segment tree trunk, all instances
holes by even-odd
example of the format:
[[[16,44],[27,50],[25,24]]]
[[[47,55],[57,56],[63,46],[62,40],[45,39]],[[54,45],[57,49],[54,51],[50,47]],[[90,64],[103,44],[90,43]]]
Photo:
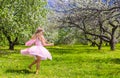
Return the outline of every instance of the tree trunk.
[[[110,44],[110,48],[113,52],[115,49],[115,45],[114,44]]]
[[[101,50],[102,46],[100,46],[102,45],[98,46],[98,50]]]
[[[110,48],[112,51],[115,50],[115,42],[113,38],[110,42]]]
[[[89,46],[95,47],[96,43],[95,42],[91,42],[93,43]]]
[[[108,44],[106,41],[105,46],[109,46],[109,42]]]
[[[98,46],[98,50],[101,50],[103,41],[102,42],[102,38],[100,38],[100,42]]]
[[[13,43],[9,43],[9,48],[10,50],[14,50],[14,45],[16,45],[12,42]]]
[[[111,50],[115,50],[115,45],[116,41],[115,43],[115,37],[114,37],[116,29],[119,27],[117,26],[112,22],[110,20],[109,23],[113,28],[112,27],[112,31],[110,43],[110,48]]]
[[[9,48],[10,50],[14,50],[14,46],[16,43],[18,39],[17,36],[14,41],[11,41],[11,39],[9,35],[7,38],[9,42]]]

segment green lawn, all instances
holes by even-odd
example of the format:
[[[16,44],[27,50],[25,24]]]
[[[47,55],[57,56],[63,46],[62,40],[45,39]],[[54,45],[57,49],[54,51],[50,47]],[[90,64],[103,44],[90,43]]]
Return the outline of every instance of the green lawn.
[[[35,66],[34,65],[33,70],[28,70],[27,66],[35,59],[33,57],[25,56],[21,55],[19,51],[22,49],[27,48],[23,46],[16,46],[14,51],[7,50],[8,47],[0,47],[0,78],[120,78],[120,45],[117,45],[117,49],[115,51],[111,51],[110,52],[109,47],[104,47],[101,51],[97,50],[97,47],[91,47],[84,45],[74,45],[68,46],[63,45],[59,46],[47,47],[47,48],[51,53],[53,57],[53,59],[52,61],[48,60],[44,61],[41,62],[40,73],[37,75],[34,74],[35,70]]]

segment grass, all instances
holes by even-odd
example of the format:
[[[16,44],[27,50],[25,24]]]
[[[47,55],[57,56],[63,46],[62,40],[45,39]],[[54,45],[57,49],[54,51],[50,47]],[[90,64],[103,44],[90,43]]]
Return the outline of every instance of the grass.
[[[101,50],[97,50],[97,47],[91,47],[84,45],[71,45],[69,46],[62,45],[58,46],[48,47],[47,48],[51,53],[53,57],[53,61],[47,60],[41,62],[40,73],[37,75],[34,74],[35,70],[35,66],[34,65],[33,70],[28,70],[27,67],[34,59],[34,58],[27,56],[22,56],[20,53],[20,49],[23,49],[27,47],[21,46],[16,46],[14,51],[7,50],[8,46],[0,47],[0,78],[119,78],[120,76],[120,45],[117,45],[116,49],[115,51],[111,51],[110,52],[109,47],[105,47]]]

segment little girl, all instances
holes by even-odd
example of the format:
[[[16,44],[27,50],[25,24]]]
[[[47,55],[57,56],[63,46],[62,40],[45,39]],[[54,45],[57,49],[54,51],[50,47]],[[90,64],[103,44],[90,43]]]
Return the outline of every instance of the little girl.
[[[28,67],[30,70],[31,68],[35,63],[36,65],[36,74],[38,74],[39,67],[41,60],[45,60],[48,59],[52,60],[52,57],[48,50],[45,48],[43,47],[46,46],[53,46],[54,44],[53,43],[49,43],[48,45],[48,43],[44,37],[43,34],[44,32],[42,28],[38,28],[35,33],[30,40],[25,43],[26,46],[32,46],[30,45],[35,44],[31,47],[23,50],[21,50],[21,54],[26,55],[31,55],[35,57],[35,61],[32,62]]]

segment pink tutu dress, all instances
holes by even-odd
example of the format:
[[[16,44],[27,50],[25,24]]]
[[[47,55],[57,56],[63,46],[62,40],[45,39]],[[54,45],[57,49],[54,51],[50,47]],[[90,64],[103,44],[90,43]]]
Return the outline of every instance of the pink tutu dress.
[[[41,60],[45,60],[48,59],[52,60],[52,57],[49,51],[44,47],[39,39],[33,39],[35,40],[32,39],[28,41],[24,44],[27,46],[32,46],[30,45],[34,44],[32,47],[24,49],[25,50],[21,50],[21,54],[25,55],[29,55],[36,56],[36,55],[41,57]]]

